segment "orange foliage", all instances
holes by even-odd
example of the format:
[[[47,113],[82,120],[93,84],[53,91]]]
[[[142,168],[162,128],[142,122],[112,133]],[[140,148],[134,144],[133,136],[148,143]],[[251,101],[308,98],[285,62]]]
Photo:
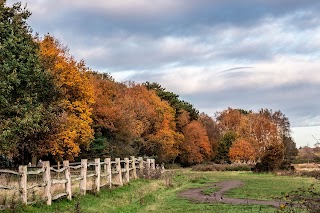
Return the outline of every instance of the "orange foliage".
[[[246,140],[242,139],[239,139],[234,142],[229,151],[230,160],[234,162],[244,163],[253,162],[255,161],[256,157],[255,149],[254,148],[252,144]]]
[[[51,138],[49,142],[47,151],[60,160],[63,159],[68,159],[72,160],[80,151],[80,146],[87,147],[92,139],[93,137],[93,131],[90,126],[92,122],[91,115],[91,106],[93,103],[93,89],[87,73],[86,74],[87,69],[83,61],[77,62],[69,55],[67,49],[61,45],[58,41],[49,35],[47,35],[40,43],[40,56],[42,64],[53,76],[56,84],[62,94],[58,102],[58,104],[62,112],[59,120],[60,124],[60,128]]]
[[[116,130],[115,124],[120,115],[119,109],[116,105],[116,99],[119,95],[119,91],[117,83],[110,79],[104,79],[102,75],[94,74],[91,76],[92,80],[94,89],[94,100],[92,116],[93,117],[94,125],[100,128],[106,128],[112,131]]]
[[[156,94],[155,91],[147,90],[145,86],[139,85],[134,85],[127,89],[125,97],[125,105],[121,107],[124,108],[128,111],[134,112],[136,118],[131,121],[133,121],[131,129],[135,131],[135,135],[141,137],[145,140],[144,147],[145,150],[151,150],[150,154],[157,155],[159,160],[167,162],[174,160],[179,153],[179,144],[183,137],[180,133],[176,132],[176,126],[174,120],[174,110],[166,101],[162,101]]]
[[[258,158],[262,157],[267,146],[273,145],[277,146],[282,143],[281,137],[276,125],[270,120],[263,116],[259,114],[255,114],[251,116],[250,117],[250,133],[251,141],[253,142],[253,146],[255,147]]]
[[[188,124],[189,124],[190,120],[190,117],[189,112],[186,111],[182,109],[181,108],[180,113],[177,118],[177,122],[176,120],[178,126],[182,129],[183,128]]]
[[[236,133],[236,142],[229,151],[229,155],[232,161],[236,161],[259,160],[264,154],[267,147],[271,145],[277,146],[282,143],[280,132],[275,122],[271,119],[259,113],[248,112],[243,110],[233,109],[229,108],[218,115],[218,120],[220,128],[224,131],[232,131]],[[240,144],[249,149],[248,153],[246,153],[244,148],[240,147]],[[253,148],[254,152],[251,152]]]
[[[218,121],[220,126],[223,131],[229,131],[238,132],[239,129],[242,116],[242,114],[238,111],[240,110],[234,109],[228,108],[228,109],[220,113],[219,114],[217,118]]]
[[[94,88],[96,101],[93,107],[93,117],[95,126],[99,128],[104,128],[121,138],[121,143],[125,143],[122,147],[124,148],[134,141],[139,141],[139,147],[143,150],[142,153],[150,155],[157,155],[159,160],[167,162],[172,161],[176,158],[179,153],[179,144],[184,136],[176,131],[176,125],[174,121],[174,110],[167,102],[160,99],[153,90],[148,90],[145,86],[137,84],[131,83],[127,85],[123,84],[119,84],[109,79],[103,79],[98,75],[93,75]]]
[[[183,130],[183,133],[185,138],[183,142],[180,147],[181,151],[181,155],[180,156],[182,163],[187,164],[197,164],[209,159],[211,155],[212,151],[207,134],[205,129],[199,121],[193,121],[187,125]]]
[[[210,117],[206,114],[205,113],[201,113],[199,117],[199,120],[206,130],[208,137],[212,150],[212,160],[217,154],[218,150],[218,143],[220,136],[220,129],[218,124]]]

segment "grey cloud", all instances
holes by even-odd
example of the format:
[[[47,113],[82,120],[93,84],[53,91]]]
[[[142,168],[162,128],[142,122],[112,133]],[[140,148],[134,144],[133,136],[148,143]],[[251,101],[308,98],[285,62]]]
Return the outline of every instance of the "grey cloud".
[[[91,68],[114,73],[119,76],[124,72],[128,79],[140,82],[155,81],[194,104],[199,110],[204,109],[210,114],[227,107],[243,108],[256,110],[263,107],[279,109],[288,115],[294,126],[320,124],[320,102],[316,100],[320,95],[319,81],[305,77],[305,69],[315,77],[319,66],[309,67],[320,59],[320,0],[244,0],[240,1],[228,0],[157,0],[150,2],[137,0],[135,4],[124,4],[130,1],[76,0],[62,1],[34,0],[28,2],[30,9],[33,13],[28,22],[34,30],[42,35],[49,32],[70,47],[70,52],[78,59],[83,58]],[[289,69],[302,73],[299,81],[299,75],[290,76],[290,71],[279,77],[284,79],[274,79],[267,76]],[[308,69],[302,66],[309,63]],[[10,5],[14,0],[7,0]],[[300,66],[296,61],[303,61]]]
[[[320,44],[314,44],[317,38],[313,38],[309,43],[300,41],[290,40],[290,30],[297,31],[301,25],[307,26],[308,16],[313,18],[309,27],[313,29],[317,27],[317,17],[314,12],[319,6],[320,2],[316,1],[257,1],[253,0],[237,1],[208,0],[192,1],[179,1],[173,6],[166,1],[157,1],[156,3],[161,6],[158,12],[152,4],[142,3],[138,6],[132,5],[126,5],[125,9],[117,7],[112,7],[103,1],[59,1],[42,1],[28,2],[31,8],[35,9],[34,14],[30,19],[31,25],[35,25],[34,30],[44,34],[49,32],[67,44],[75,56],[86,60],[89,66],[98,69],[118,71],[132,69],[157,69],[171,64],[182,65],[211,65],[220,61],[244,63],[251,63],[255,61],[270,60],[277,54],[309,54],[319,50]],[[191,38],[194,41],[175,51],[167,51],[161,48],[161,42],[165,37],[181,38],[182,37]],[[275,32],[269,32],[275,29],[263,28],[266,24],[277,22],[279,18],[284,22]],[[106,49],[97,55],[84,53],[89,50],[90,53],[99,48]],[[304,33],[299,32],[302,38],[314,31]],[[276,37],[277,33],[283,33],[285,30],[287,34]],[[115,1],[109,1],[116,5]]]
[[[301,83],[289,84],[271,88],[265,88],[261,87],[253,89],[249,86],[240,88],[232,88],[232,86],[222,91],[212,91],[196,93],[191,95],[183,95],[184,98],[192,103],[197,103],[197,107],[200,109],[206,109],[207,112],[213,115],[218,109],[226,109],[227,107],[257,110],[261,108],[270,108],[274,110],[280,110],[288,116],[292,126],[320,125],[320,121],[319,117],[320,111],[320,103],[312,97],[320,97],[319,84],[308,84],[300,82]]]
[[[168,4],[161,8],[159,6],[159,12],[150,4],[141,5],[141,7],[129,6],[122,12],[117,12],[118,8],[105,9],[104,5],[108,5],[108,2],[98,1],[92,1],[84,3],[86,1],[56,1],[52,2],[48,1],[37,1],[38,7],[32,6],[34,2],[29,2],[30,7],[38,10],[33,12],[37,19],[41,17],[56,23],[60,23],[60,27],[67,29],[71,25],[76,25],[74,28],[80,32],[85,29],[87,33],[96,32],[100,32],[99,26],[103,26],[107,28],[105,33],[112,32],[119,29],[124,31],[133,32],[139,34],[151,34],[154,36],[169,35],[194,34],[199,26],[219,26],[224,25],[239,26],[243,25],[248,26],[258,24],[267,17],[279,18],[289,13],[300,11],[311,11],[315,12],[319,11],[320,6],[320,2],[315,0],[299,1],[286,0],[284,1],[258,1],[254,0],[234,1],[224,1],[220,0],[210,1],[206,0],[194,1],[175,1],[179,3],[172,5]],[[44,15],[42,11],[46,11]]]

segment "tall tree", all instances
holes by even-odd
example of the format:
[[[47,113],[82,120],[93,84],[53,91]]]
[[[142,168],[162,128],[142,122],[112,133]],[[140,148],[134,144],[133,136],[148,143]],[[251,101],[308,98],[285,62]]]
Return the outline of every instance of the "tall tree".
[[[92,105],[94,101],[93,96],[93,88],[87,72],[88,70],[83,61],[77,62],[73,57],[69,55],[67,48],[62,45],[58,40],[47,34],[41,42],[40,40],[40,56],[42,65],[53,75],[55,84],[61,93],[58,104],[61,110],[61,113],[59,119],[59,129],[51,138],[48,145],[48,152],[54,156],[57,160],[67,159],[71,160],[80,153],[81,147],[84,149],[88,148],[93,136],[93,131],[91,127],[92,122],[91,115]]]
[[[187,125],[183,128],[184,140],[181,144],[180,147],[181,152],[180,155],[180,159],[181,163],[185,165],[189,165],[201,163],[204,161],[209,160],[212,155],[212,150],[211,145],[208,138],[207,133],[205,129],[199,121],[193,121]]]
[[[199,115],[199,111],[193,107],[194,106],[190,103],[179,99],[179,95],[173,93],[168,91],[159,84],[154,82],[153,83],[147,82],[143,84],[147,89],[151,90],[155,90],[157,94],[161,99],[161,100],[165,100],[169,102],[169,103],[176,111],[176,118],[181,112],[182,114],[183,110],[188,112],[191,120],[197,120]]]
[[[212,152],[211,160],[212,159],[214,159],[217,154],[218,145],[220,137],[220,129],[218,125],[211,117],[204,113],[201,113],[199,117],[199,120],[206,130],[209,141],[211,146]]]
[[[220,139],[218,147],[218,153],[216,157],[216,161],[220,163],[231,163],[229,153],[230,149],[232,145],[236,139],[236,134],[232,131],[229,131],[225,132],[221,139]]]
[[[31,28],[27,25],[26,21],[31,14],[26,8],[22,8],[20,3],[16,3],[11,7],[7,7],[4,1],[0,1],[0,103],[0,152],[12,156],[20,157],[23,164],[27,161],[28,154],[36,154],[40,145],[46,138],[52,126],[55,115],[52,103],[55,101],[56,92],[54,84],[49,73],[44,70],[40,64],[38,55],[39,45],[35,42],[31,32]]]
[[[250,162],[254,162],[256,158],[256,155],[255,150],[251,142],[246,141],[248,140],[241,139],[237,139],[232,145],[229,152],[229,156],[231,160],[231,161],[235,162],[246,163]]]

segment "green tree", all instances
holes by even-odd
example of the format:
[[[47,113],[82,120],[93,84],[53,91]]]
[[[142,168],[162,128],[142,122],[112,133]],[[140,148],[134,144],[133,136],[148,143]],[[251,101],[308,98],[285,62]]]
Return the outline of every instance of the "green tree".
[[[284,136],[283,137],[283,142],[285,150],[284,153],[284,159],[286,160],[290,160],[290,161],[295,159],[295,158],[298,154],[298,148],[297,150],[296,145],[291,136],[290,137]]]
[[[171,107],[173,107],[176,111],[176,117],[184,110],[188,112],[189,112],[190,119],[191,121],[196,120],[198,119],[199,115],[199,111],[193,107],[193,105],[188,102],[184,101],[179,99],[179,95],[173,93],[168,91],[159,84],[155,82],[151,83],[149,82],[147,82],[143,84],[148,90],[155,90],[157,94],[161,99],[162,100],[168,101]]]
[[[222,163],[229,163],[231,162],[229,156],[229,152],[230,148],[236,139],[236,134],[232,131],[227,131],[222,137],[219,142],[218,149],[218,153],[216,159],[217,162]]]
[[[8,156],[21,156],[21,161],[26,161],[25,157],[29,154],[35,154],[40,146],[48,135],[53,124],[54,116],[52,105],[56,93],[54,84],[49,73],[45,72],[39,62],[38,52],[39,46],[35,41],[31,33],[31,28],[27,25],[26,20],[32,14],[25,8],[21,8],[21,3],[17,3],[10,7],[5,5],[6,1],[1,0],[0,3],[0,95],[0,153],[4,153]]]

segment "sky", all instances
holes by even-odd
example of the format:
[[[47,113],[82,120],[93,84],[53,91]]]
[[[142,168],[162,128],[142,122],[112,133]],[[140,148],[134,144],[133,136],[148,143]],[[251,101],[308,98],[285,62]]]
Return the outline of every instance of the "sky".
[[[298,147],[307,145],[311,146],[318,142],[313,137],[320,139],[320,9],[320,0],[243,0],[239,1],[225,0],[92,0],[28,0],[23,0],[22,5],[26,5],[33,15],[27,20],[31,28],[42,36],[48,32],[70,48],[70,52],[77,60],[84,59],[90,68],[97,71],[110,73],[118,81],[157,82],[169,91],[179,94],[180,98],[193,104],[195,108],[211,116],[229,107],[257,111],[262,108],[281,110],[291,121],[292,135]],[[17,1],[7,0],[7,6]]]

